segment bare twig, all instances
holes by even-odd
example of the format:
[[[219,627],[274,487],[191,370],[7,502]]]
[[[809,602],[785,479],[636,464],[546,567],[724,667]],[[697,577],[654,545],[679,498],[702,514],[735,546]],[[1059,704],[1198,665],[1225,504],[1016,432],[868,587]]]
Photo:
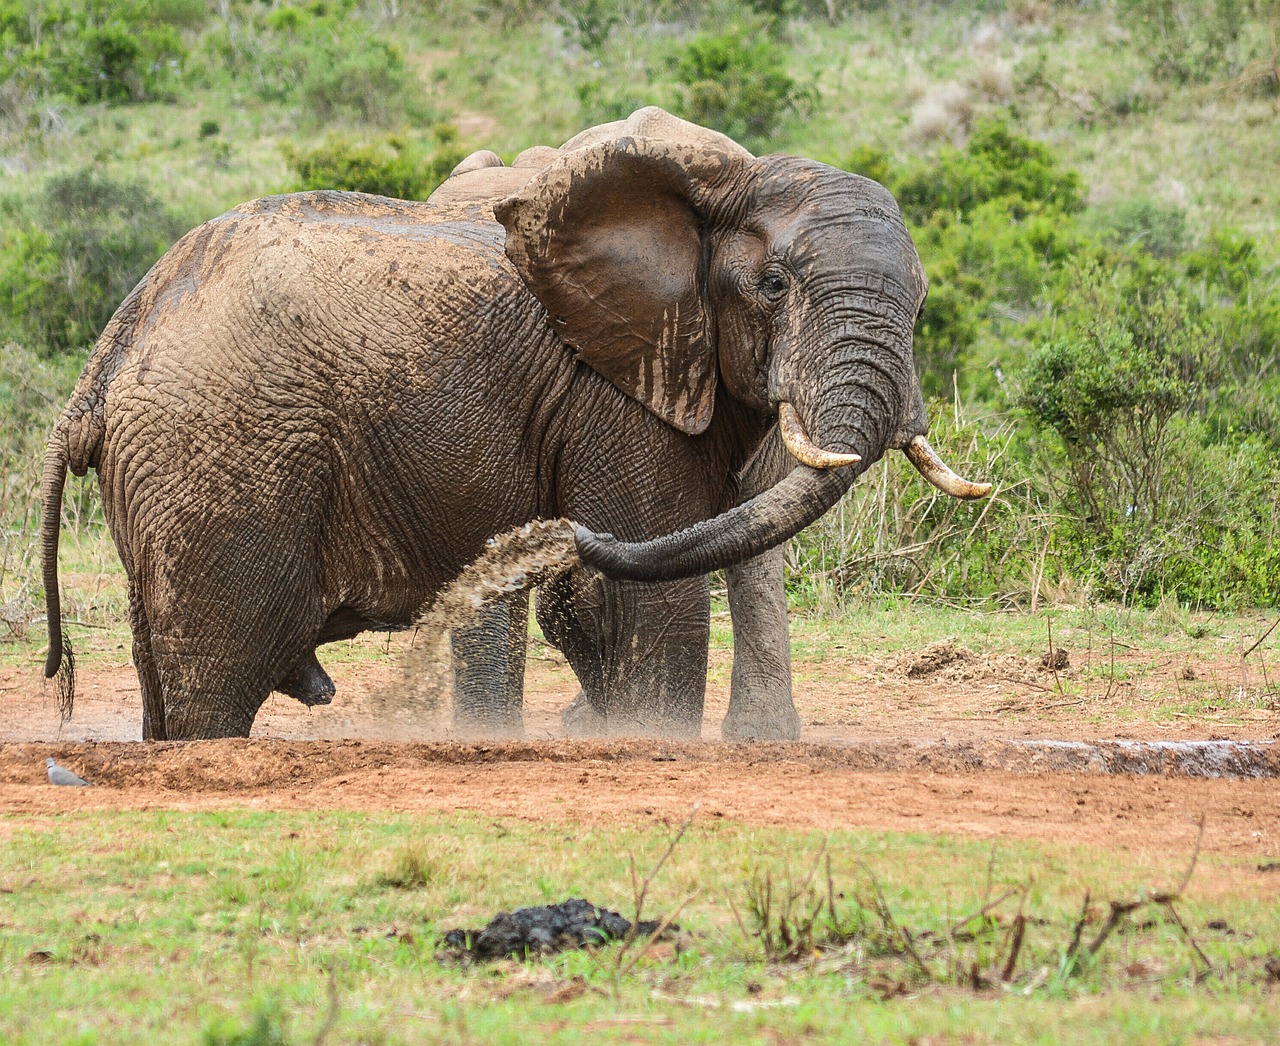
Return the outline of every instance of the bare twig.
[[[619,971],[618,976],[622,977],[629,973],[644,957],[653,945],[667,931],[687,905],[697,897],[699,891],[695,891],[683,900],[666,916],[661,920],[656,928],[626,966]]]
[[[1259,646],[1263,643],[1280,624],[1280,617],[1244,652],[1241,659],[1246,658]]]
[[[987,915],[1006,900],[1022,891],[1023,887],[1015,887],[1007,890],[996,898],[983,905],[983,907],[953,925],[948,932],[952,937],[970,923]]]
[[[680,842],[683,836],[692,823],[701,804],[700,800],[694,803],[689,813],[669,842],[667,847],[641,884],[638,879],[635,866],[634,855],[630,855],[630,872],[632,881],[635,910],[633,922],[624,937],[616,958],[615,970],[620,969],[623,959],[637,937],[647,894],[652,883]]]
[[[1091,897],[1090,891],[1086,890],[1082,904],[1080,915],[1074,928],[1072,938],[1064,958],[1064,970],[1070,971],[1081,942],[1084,927],[1087,921]]]
[[[1046,621],[1048,637],[1049,657],[1049,662],[1054,678],[1055,684],[1055,688],[1059,695],[1063,695],[1062,686],[1057,667],[1055,652],[1052,634],[1052,620],[1051,616],[1046,616]]]
[[[328,1000],[328,1007],[325,1019],[314,1040],[314,1046],[323,1046],[328,1036],[336,1024],[340,1010],[340,1003],[336,975],[336,965],[330,965],[328,972],[328,984],[327,988]]]

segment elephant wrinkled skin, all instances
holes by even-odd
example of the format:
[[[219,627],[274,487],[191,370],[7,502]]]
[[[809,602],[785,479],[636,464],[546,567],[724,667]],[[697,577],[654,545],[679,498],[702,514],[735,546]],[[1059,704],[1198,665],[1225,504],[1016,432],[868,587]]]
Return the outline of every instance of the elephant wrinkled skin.
[[[735,688],[726,735],[794,736],[786,659],[779,545],[835,502],[859,473],[893,447],[921,456],[926,421],[911,354],[911,331],[925,294],[925,276],[892,197],[877,183],[793,156],[754,157],[725,137],[649,108],[551,149],[530,150],[507,169],[491,154],[474,155],[426,204],[328,190],[265,198],[238,207],[190,232],[156,264],[108,323],[51,437],[45,468],[43,536],[52,677],[64,658],[55,560],[65,472],[97,471],[107,519],[126,571],[146,738],[244,736],[272,689],[318,704],[334,693],[315,648],[369,629],[403,628],[494,534],[538,517],[573,517],[585,563],[547,588],[539,616],[574,668],[597,726],[610,732],[695,734],[701,726],[708,626],[707,571],[727,566],[743,671],[766,681]],[[459,637],[472,697],[494,689],[493,708],[519,707],[511,682],[523,657],[524,606],[516,600]],[[781,407],[795,412],[786,443],[803,465],[784,459],[772,434]],[[938,486],[961,480],[924,457]]]

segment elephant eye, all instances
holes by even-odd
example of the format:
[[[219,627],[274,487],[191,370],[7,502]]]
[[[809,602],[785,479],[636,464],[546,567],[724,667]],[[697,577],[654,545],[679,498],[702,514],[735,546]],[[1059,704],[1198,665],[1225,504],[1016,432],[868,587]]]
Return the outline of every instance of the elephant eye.
[[[788,282],[784,274],[777,271],[767,271],[760,280],[759,287],[761,292],[768,300],[775,301],[783,296],[788,288]]]

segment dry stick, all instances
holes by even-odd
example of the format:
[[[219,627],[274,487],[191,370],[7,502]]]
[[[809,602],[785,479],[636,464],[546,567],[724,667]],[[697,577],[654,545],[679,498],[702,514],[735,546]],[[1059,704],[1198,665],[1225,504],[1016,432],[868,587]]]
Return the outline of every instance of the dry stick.
[[[1010,930],[1009,953],[1001,972],[1001,981],[1007,983],[1012,980],[1024,938],[1026,919],[1024,911],[1030,883],[1024,886],[1018,913]]]
[[[1087,889],[1082,904],[1081,913],[1073,931],[1073,936],[1064,958],[1064,970],[1070,970],[1081,942],[1084,927],[1087,919],[1091,896]]]
[[[931,969],[920,956],[914,945],[914,941],[909,932],[895,920],[884,896],[882,888],[877,878],[865,864],[860,863],[868,878],[875,893],[877,912],[891,937],[895,937],[903,943],[904,949],[927,979],[931,981],[935,979]]]
[[[1251,645],[1244,653],[1243,657],[1247,657],[1251,653],[1268,638],[1273,631],[1280,625],[1280,618],[1278,618],[1263,634],[1260,638]]]
[[[1056,659],[1052,634],[1052,617],[1047,615],[1046,620],[1048,634],[1049,656],[1050,666],[1053,673],[1055,684],[1055,688],[1060,696],[1064,696],[1060,679],[1056,664]]]
[[[1091,956],[1096,954],[1113,931],[1128,914],[1141,907],[1146,903],[1140,899],[1129,901],[1109,901],[1111,911],[1102,928],[1088,947],[1087,951]]]
[[[1173,918],[1196,955],[1204,963],[1205,967],[1203,974],[1198,970],[1193,970],[1193,979],[1195,983],[1199,983],[1212,972],[1212,964],[1204,953],[1170,901],[1162,905]]]
[[[657,927],[626,967],[620,970],[617,975],[620,978],[628,974],[648,952],[652,946],[667,930],[687,905],[697,897],[700,891],[695,891],[679,903],[676,908],[660,921]]]
[[[1014,887],[1007,890],[996,898],[983,905],[983,907],[953,925],[947,933],[953,937],[960,930],[973,921],[984,917],[1010,897],[1022,891],[1023,887]]]
[[[1197,864],[1202,845],[1206,821],[1206,816],[1202,813],[1199,820],[1196,840],[1188,867],[1177,889],[1173,891],[1154,893],[1151,898],[1155,903],[1164,904],[1179,899],[1189,883]]]
[[[336,976],[336,966],[330,965],[328,973],[328,1009],[325,1020],[314,1039],[314,1046],[323,1046],[329,1034],[336,1024],[339,1013],[339,997]]]
[[[630,855],[630,867],[635,905],[635,919],[625,935],[614,969],[619,968],[626,952],[634,942],[638,933],[644,904],[648,890],[654,879],[674,851],[692,822],[701,804],[700,800],[694,803],[687,817],[670,840],[666,849],[642,884],[638,886],[635,867],[634,856]]]

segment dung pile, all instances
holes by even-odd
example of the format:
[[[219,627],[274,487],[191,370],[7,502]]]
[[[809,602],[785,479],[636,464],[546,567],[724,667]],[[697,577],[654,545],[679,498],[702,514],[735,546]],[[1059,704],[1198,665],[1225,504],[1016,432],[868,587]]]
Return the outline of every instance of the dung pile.
[[[598,945],[625,938],[632,926],[631,922],[616,912],[595,905],[580,897],[551,905],[523,908],[510,912],[500,912],[481,930],[454,929],[445,934],[446,957],[471,959],[481,961],[510,957],[523,958]],[[659,929],[660,922],[642,920],[637,924],[636,937],[649,937]]]
[[[414,645],[402,662],[402,677],[394,692],[384,695],[382,702],[388,708],[411,710],[417,722],[438,716],[452,683],[449,636],[453,629],[467,624],[482,608],[508,595],[547,580],[579,563],[571,520],[559,519],[531,522],[490,539],[483,553],[457,576],[415,621],[417,633]]]

